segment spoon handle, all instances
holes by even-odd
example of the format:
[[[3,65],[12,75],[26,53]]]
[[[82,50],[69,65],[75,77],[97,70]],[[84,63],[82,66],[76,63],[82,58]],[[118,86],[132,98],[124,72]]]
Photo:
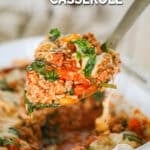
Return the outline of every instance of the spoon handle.
[[[116,49],[117,46],[120,41],[126,33],[134,23],[135,21],[140,15],[144,10],[150,3],[150,0],[134,0],[134,1],[124,16],[121,21],[118,25],[114,31],[110,36],[107,41],[108,47],[113,48],[111,49]]]

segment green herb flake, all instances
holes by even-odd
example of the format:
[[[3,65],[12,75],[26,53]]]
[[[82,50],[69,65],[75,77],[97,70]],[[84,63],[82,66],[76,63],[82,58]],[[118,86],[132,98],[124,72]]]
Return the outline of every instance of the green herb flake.
[[[105,52],[107,53],[109,50],[108,45],[107,47],[107,42],[106,42],[102,44],[101,49]]]
[[[104,93],[99,91],[98,91],[96,92],[92,95],[92,98],[97,101],[101,101],[104,95]]]
[[[57,80],[58,78],[59,80],[59,76],[53,69],[52,71],[46,72],[44,76],[46,80],[52,81],[52,82]]]
[[[77,44],[77,45],[79,49],[82,53],[87,55],[94,54],[95,53],[95,49],[87,40],[83,39],[79,39],[75,41],[72,42],[76,44]]]
[[[28,114],[31,114],[34,110],[33,104],[30,102],[26,95],[26,90],[24,93],[24,102],[26,106],[26,111],[27,109]]]
[[[100,83],[99,86],[103,87],[116,89],[118,87],[116,85],[108,83]]]
[[[91,55],[89,58],[87,63],[84,69],[84,73],[86,77],[89,77],[90,76],[96,62],[96,55]]]
[[[56,104],[54,100],[51,104],[38,103],[34,104],[30,102],[26,95],[26,91],[25,90],[24,97],[24,101],[26,105],[26,109],[28,113],[29,114],[30,114],[35,110],[39,110],[40,109],[54,107],[58,107],[59,105],[57,102]]]
[[[82,56],[82,54],[78,51],[77,50],[76,55],[77,59],[80,60],[81,60]]]
[[[50,103],[52,104],[48,104],[40,103],[34,104],[34,109],[37,110],[44,108],[57,107],[60,105],[54,102]]]
[[[33,62],[25,69],[28,71],[32,71],[33,70],[40,73],[44,73],[45,71],[45,65],[44,61],[40,60],[37,60]]]
[[[45,68],[46,65],[44,61],[40,60],[35,60],[37,61],[31,62],[33,63],[29,65],[26,70],[29,71],[35,70],[34,71],[41,74],[46,80],[53,81],[57,80],[59,78],[58,74],[56,74],[54,70],[48,71],[46,71],[46,66]]]
[[[61,34],[59,30],[57,29],[59,28],[53,28],[55,29],[51,29],[49,33],[50,35],[50,39],[51,41],[55,41],[58,37],[60,37]]]
[[[133,141],[137,142],[141,144],[143,143],[143,140],[135,134],[125,133],[123,135],[123,139],[128,139],[129,141]]]
[[[14,138],[10,138],[0,137],[0,146],[14,145],[15,143],[15,139]]]
[[[20,134],[18,130],[16,128],[10,127],[8,130],[8,132],[14,134],[14,135],[19,136]]]
[[[0,90],[5,91],[14,91],[14,89],[10,88],[5,79],[1,80],[0,81]]]

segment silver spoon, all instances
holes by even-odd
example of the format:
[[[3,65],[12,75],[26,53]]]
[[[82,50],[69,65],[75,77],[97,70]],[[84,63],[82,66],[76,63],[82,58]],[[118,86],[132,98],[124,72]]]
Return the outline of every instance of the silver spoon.
[[[135,21],[149,4],[150,4],[150,0],[135,0],[128,10],[123,18],[114,31],[110,36],[107,41],[107,42],[109,48],[116,49],[116,48],[120,41],[126,33],[134,23]],[[103,132],[108,130],[109,129],[110,109],[111,111],[110,105],[110,101],[112,92],[111,94],[110,92],[108,96],[103,103],[103,111],[102,116],[96,119],[96,130],[100,132]],[[137,78],[137,77],[142,81],[144,82],[148,82],[148,80],[143,77],[140,73],[135,70],[131,69],[130,67],[123,63],[122,65],[126,71],[130,72],[131,73]]]
[[[134,1],[122,19],[112,34],[108,38],[107,42],[109,47],[113,49],[117,49],[116,48],[120,41],[131,27],[134,23],[136,20],[141,14],[150,3],[150,0],[134,0]]]
[[[108,47],[113,48],[111,49],[116,49],[116,48],[120,41],[131,27],[134,23],[136,20],[141,14],[150,3],[150,0],[134,0],[134,1],[122,19],[114,31],[107,40]],[[142,81],[143,83],[148,84],[150,83],[150,82],[148,78],[149,77],[143,76],[142,71],[136,71],[138,70],[133,67],[131,69],[131,65],[124,62],[123,61],[122,65],[125,70],[134,76]]]

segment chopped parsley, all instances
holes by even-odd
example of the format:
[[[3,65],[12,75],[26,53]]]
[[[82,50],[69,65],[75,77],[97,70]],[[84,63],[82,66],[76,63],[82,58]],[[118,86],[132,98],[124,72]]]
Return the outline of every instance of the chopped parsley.
[[[86,56],[87,58],[88,56],[88,61],[84,69],[83,68],[84,74],[84,75],[88,77],[90,76],[96,62],[96,58],[95,49],[89,41],[85,39],[79,39],[72,42],[75,43],[78,47],[78,51],[76,52],[76,56],[80,61],[81,59],[81,58]]]
[[[58,79],[59,78],[58,74],[55,74],[57,73],[53,70],[51,71],[50,71],[44,74],[46,75],[44,76],[45,78],[46,79],[50,81],[54,81]]]
[[[26,109],[29,114],[33,112],[34,110],[33,105],[29,100],[26,95],[26,91],[25,90],[24,97],[24,102],[26,105]]]
[[[87,63],[84,69],[84,73],[86,77],[89,77],[90,76],[96,62],[96,55],[91,55],[89,58]]]
[[[38,103],[34,104],[30,102],[26,95],[26,93],[25,91],[24,97],[24,101],[26,105],[26,109],[28,113],[29,114],[30,114],[35,110],[39,110],[40,109],[54,107],[58,107],[59,105],[57,102],[56,104],[54,100],[51,104]]]
[[[76,44],[77,44],[78,47],[80,52],[81,52],[86,55],[90,55],[95,53],[95,48],[85,39],[79,39],[75,41],[72,42]]]
[[[44,108],[54,107],[58,107],[60,105],[54,102],[53,102],[50,104],[38,103],[33,105],[33,109],[38,110]]]
[[[57,73],[53,70],[49,71],[46,71],[46,66],[45,68],[46,65],[44,61],[40,60],[37,60],[33,62],[28,66],[26,70],[28,71],[32,71],[32,70],[36,71],[36,72],[41,74],[45,79],[53,82],[54,81],[58,79],[59,77]]]
[[[82,54],[78,51],[77,50],[76,55],[77,59],[80,60],[81,60],[82,56]]]
[[[128,139],[130,141],[134,141],[142,144],[143,142],[143,140],[135,134],[125,133],[123,135],[123,139]]]
[[[0,137],[0,146],[14,145],[15,143],[15,138],[12,138]]]
[[[19,132],[16,128],[10,127],[8,130],[8,132],[13,134],[17,136],[19,136],[20,133]]]
[[[33,62],[25,69],[28,71],[32,71],[33,70],[37,72],[42,74],[43,73],[45,72],[45,65],[44,61],[40,60],[37,60]]]
[[[116,85],[108,83],[100,83],[99,86],[103,87],[116,89],[118,87]]]
[[[101,48],[104,52],[108,52],[109,50],[108,45],[107,47],[107,42],[106,42],[102,44]]]
[[[59,36],[60,38],[61,33],[60,32],[57,28],[52,28],[54,29],[51,29],[49,33],[50,35],[50,39],[51,41],[55,41]]]
[[[14,91],[14,89],[10,88],[5,79],[1,80],[0,81],[0,90],[5,91]]]
[[[104,95],[104,93],[99,91],[98,91],[96,92],[92,95],[92,98],[97,101],[101,101]]]

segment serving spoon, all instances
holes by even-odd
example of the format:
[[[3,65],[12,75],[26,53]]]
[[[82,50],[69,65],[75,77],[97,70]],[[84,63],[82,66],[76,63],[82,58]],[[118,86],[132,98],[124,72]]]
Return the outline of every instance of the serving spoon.
[[[134,23],[136,20],[150,3],[150,0],[134,0],[134,1],[129,8],[120,22],[116,28],[109,37],[108,36],[107,43],[108,47],[112,49],[116,49],[116,48],[121,40]],[[109,126],[110,112],[110,106],[111,92],[108,97],[103,101],[103,112],[102,116],[97,119],[96,121],[97,131],[102,132],[108,130]],[[134,70],[124,63],[122,63],[122,67],[128,72],[145,83],[148,83],[148,79],[145,79],[140,73],[135,70]]]
[[[113,49],[117,49],[116,48],[121,40],[132,26],[136,20],[141,14],[150,3],[150,0],[134,0],[134,1],[129,8],[122,19],[118,25],[112,33],[107,39],[108,48],[109,47]],[[136,69],[130,65],[130,64],[126,62],[122,62],[122,66],[124,69],[135,77],[142,81],[142,82],[146,84],[150,83],[149,79]]]
[[[39,75],[40,74],[47,80],[54,81],[58,79],[58,75],[52,69],[50,72],[46,72],[46,65],[48,65],[44,62],[40,60],[38,60],[30,64],[27,69],[28,70],[26,86],[26,91],[28,91],[24,94],[29,96],[26,96],[25,101],[27,108],[30,113],[33,112],[34,109],[37,110],[41,108],[50,107],[56,107],[57,104],[57,106],[76,103],[78,98],[81,99],[78,97],[77,99],[68,97],[67,93],[63,98],[61,97],[57,99],[57,101],[52,100],[52,95],[48,93],[48,92],[44,90],[45,93],[44,94],[42,90],[43,86],[42,85],[41,91],[39,89],[39,92],[37,94],[36,92],[32,95],[31,93],[35,91],[34,86],[32,86],[36,83],[35,87],[36,86],[37,88],[39,85],[39,83],[33,82],[31,80],[35,78],[38,79],[38,77],[36,78],[36,71]],[[131,20],[130,18],[132,11],[130,10],[135,10],[134,6],[138,6],[136,9],[141,11],[136,11],[138,12],[142,12],[142,10],[146,7],[145,2],[142,6],[143,9],[139,9],[143,3],[136,3],[140,1],[138,1],[136,0],[133,4],[133,5],[129,10],[128,14],[124,18],[122,22],[118,27],[112,36],[112,39],[110,36],[110,41],[108,38],[108,43],[110,48],[114,49],[116,44],[113,44],[113,45],[111,44],[115,41],[117,44],[117,41],[119,41],[118,35],[120,35],[120,37],[122,37],[126,30],[122,30],[120,29],[124,29],[124,21],[127,25],[126,29],[127,29],[132,25],[127,24],[129,19]],[[47,45],[40,45],[40,49],[39,47],[37,51],[37,58],[40,59],[44,57],[42,56],[41,58],[41,48],[47,48]],[[52,38],[54,33],[59,36],[60,34],[58,30],[59,29],[54,29],[50,31],[50,38]],[[133,21],[138,16],[137,13],[132,13],[134,14]],[[66,73],[65,73],[60,70],[60,75],[66,76]],[[44,98],[44,103],[39,103],[43,100]],[[58,57],[60,60],[61,55],[58,55]],[[31,97],[32,101],[30,102],[29,100]],[[93,56],[92,58],[92,62],[94,60]],[[42,93],[40,98],[40,92],[41,92]],[[53,57],[56,57],[56,55],[53,55]],[[54,63],[58,62],[56,61],[52,62]],[[47,85],[47,89],[49,86],[51,85]],[[90,63],[90,65],[94,62]],[[33,73],[31,72],[29,71],[33,71]],[[67,79],[63,77],[65,80]],[[147,2],[147,0],[144,1]],[[54,38],[56,38],[55,35]],[[113,35],[114,36],[114,40],[113,37]],[[45,81],[45,80],[43,81],[44,83]],[[52,60],[47,60],[50,61]],[[113,38],[113,42],[112,41]]]
[[[120,22],[116,28],[110,36],[108,37],[107,42],[108,46],[113,49],[117,49],[116,48],[121,40],[124,36],[134,23],[136,20],[141,14],[150,3],[150,0],[134,0],[134,1],[129,8]]]

